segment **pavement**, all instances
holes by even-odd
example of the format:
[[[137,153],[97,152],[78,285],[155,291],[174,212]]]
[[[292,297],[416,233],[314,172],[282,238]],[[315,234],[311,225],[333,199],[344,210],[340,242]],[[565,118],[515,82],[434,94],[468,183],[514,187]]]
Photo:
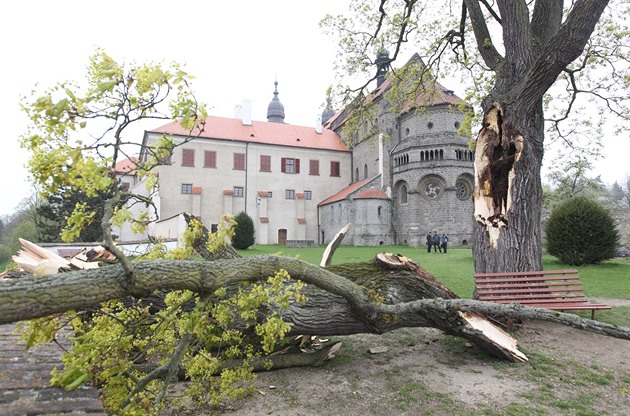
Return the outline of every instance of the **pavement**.
[[[96,388],[88,386],[83,386],[73,391],[67,391],[62,388],[49,386],[50,373],[53,368],[62,366],[61,357],[63,351],[59,346],[53,343],[44,344],[33,347],[27,351],[24,343],[19,340],[17,335],[13,333],[15,325],[0,325],[0,415],[4,416],[67,415],[79,414],[92,416],[105,414]],[[61,339],[62,346],[67,340]]]

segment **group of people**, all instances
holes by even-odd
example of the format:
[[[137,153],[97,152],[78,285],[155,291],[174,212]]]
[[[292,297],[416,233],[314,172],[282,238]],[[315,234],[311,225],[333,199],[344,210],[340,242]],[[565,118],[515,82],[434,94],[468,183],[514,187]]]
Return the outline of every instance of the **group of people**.
[[[446,233],[439,235],[435,230],[432,235],[429,231],[426,238],[427,250],[428,254],[431,252],[431,248],[433,248],[435,253],[439,250],[440,253],[447,253],[448,237]]]

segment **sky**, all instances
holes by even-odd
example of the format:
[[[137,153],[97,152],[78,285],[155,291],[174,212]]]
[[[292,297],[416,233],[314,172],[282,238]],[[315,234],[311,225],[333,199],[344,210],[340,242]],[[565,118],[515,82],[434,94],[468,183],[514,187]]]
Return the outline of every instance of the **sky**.
[[[4,83],[1,90],[0,115],[3,119],[2,149],[0,156],[0,216],[14,212],[22,200],[33,193],[25,166],[29,155],[18,144],[19,137],[26,129],[27,121],[19,106],[21,96],[28,96],[38,83],[40,90],[62,81],[84,79],[89,58],[100,47],[118,62],[163,63],[179,62],[195,79],[193,89],[200,100],[208,104],[211,116],[234,117],[234,107],[246,99],[252,102],[252,120],[266,121],[267,106],[273,97],[274,81],[278,81],[279,98],[285,109],[285,123],[314,127],[316,118],[322,111],[327,87],[335,83],[333,66],[337,52],[337,44],[318,27],[325,14],[347,13],[348,0],[327,0],[309,1],[283,0],[204,1],[184,0],[177,1],[145,0],[94,2],[82,0],[21,0],[6,3],[0,16],[0,76]],[[630,153],[630,140],[626,137],[605,137],[604,160],[596,164],[595,174],[600,174],[605,183],[611,183],[630,174],[627,158]],[[156,127],[164,123],[152,121],[143,125],[138,134]],[[445,85],[461,96],[464,91],[456,85]]]

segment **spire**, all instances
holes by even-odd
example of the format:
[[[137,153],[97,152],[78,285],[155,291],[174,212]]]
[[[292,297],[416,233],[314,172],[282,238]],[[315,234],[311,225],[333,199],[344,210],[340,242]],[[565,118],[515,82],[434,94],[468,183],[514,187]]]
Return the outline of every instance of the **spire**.
[[[277,80],[274,82],[275,86],[274,96],[268,107],[267,118],[268,122],[284,123],[285,112],[284,111],[284,107],[281,103],[278,97],[278,92],[277,88],[278,82]]]
[[[384,82],[387,71],[389,68],[390,59],[389,58],[389,52],[384,49],[380,49],[377,53],[377,57],[375,61],[375,65],[377,66],[377,89]]]

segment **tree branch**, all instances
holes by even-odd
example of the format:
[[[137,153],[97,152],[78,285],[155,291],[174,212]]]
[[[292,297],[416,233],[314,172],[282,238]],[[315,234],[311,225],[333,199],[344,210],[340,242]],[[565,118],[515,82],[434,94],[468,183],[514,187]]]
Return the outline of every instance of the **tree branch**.
[[[464,0],[464,3],[468,9],[476,40],[478,49],[486,65],[492,70],[497,71],[504,59],[497,51],[493,43],[482,11],[477,0]]]

